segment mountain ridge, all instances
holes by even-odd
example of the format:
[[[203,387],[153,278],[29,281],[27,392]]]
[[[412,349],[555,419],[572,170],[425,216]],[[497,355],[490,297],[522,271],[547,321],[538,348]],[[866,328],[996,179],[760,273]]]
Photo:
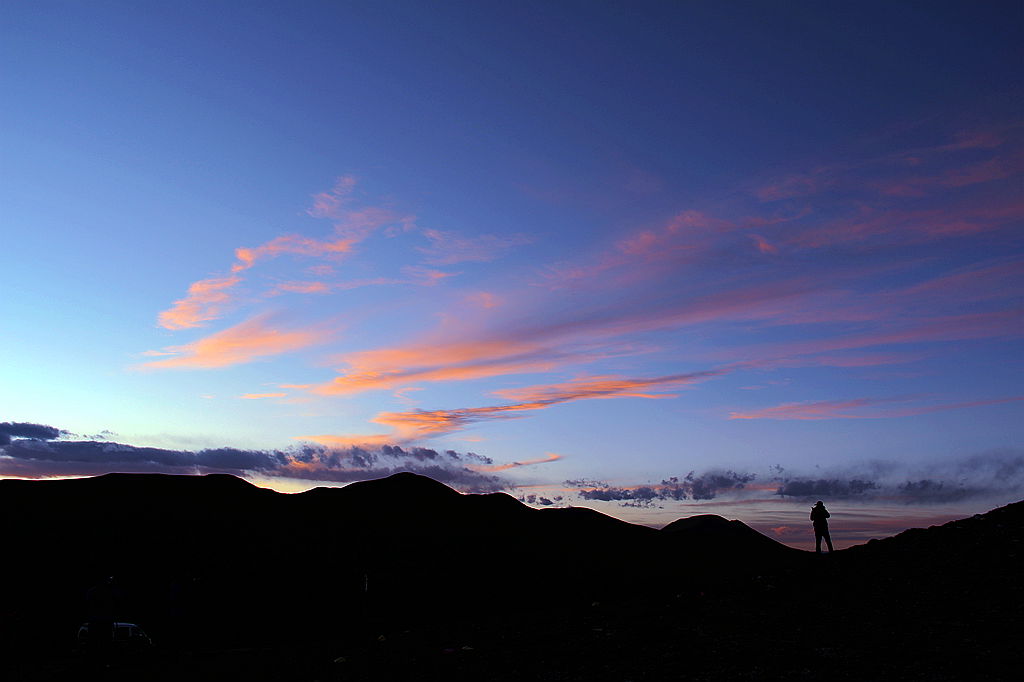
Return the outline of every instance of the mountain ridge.
[[[576,669],[587,669],[586,680],[635,677],[628,660],[650,668],[649,680],[679,677],[660,652],[681,647],[708,672],[701,679],[734,679],[748,662],[770,660],[781,678],[800,679],[807,646],[827,626],[832,650],[855,679],[886,679],[866,662],[888,657],[899,662],[890,680],[918,675],[922,664],[932,680],[978,679],[975,668],[942,660],[962,638],[1011,648],[1024,598],[1018,575],[1024,564],[1024,501],[929,529],[916,529],[824,556],[789,548],[737,521],[707,514],[680,519],[659,530],[625,522],[585,507],[532,509],[506,494],[462,494],[426,477],[407,475],[291,494],[262,489],[232,477],[134,474],[56,481],[0,480],[0,515],[8,520],[0,578],[10,589],[0,612],[0,656],[45,660],[89,615],[86,594],[112,576],[120,596],[116,618],[141,624],[158,642],[208,651],[262,651],[284,666],[296,646],[329,665],[339,654],[387,669],[347,669],[350,679],[426,679],[422,665],[441,665],[430,647],[451,641],[492,652],[444,669],[446,679],[538,679],[554,660],[571,680]],[[153,670],[124,679],[334,679],[339,672],[314,666],[304,673],[204,657],[210,677],[194,667],[158,678]],[[1016,668],[990,653],[989,680]],[[607,669],[582,660],[600,660],[612,646],[622,661]],[[532,654],[508,660],[509,637]],[[77,678],[74,672],[25,679]],[[630,652],[648,652],[642,662]]]

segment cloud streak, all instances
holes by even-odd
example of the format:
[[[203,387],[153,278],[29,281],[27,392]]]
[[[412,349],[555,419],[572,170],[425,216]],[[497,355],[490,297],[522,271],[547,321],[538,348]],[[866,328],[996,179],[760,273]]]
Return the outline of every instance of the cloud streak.
[[[186,297],[174,302],[173,306],[159,314],[158,323],[165,328],[175,330],[198,327],[204,323],[218,318],[222,315],[225,307],[231,300],[231,295],[227,292],[243,280],[237,276],[203,279],[190,285]]]
[[[197,281],[190,285],[186,296],[158,315],[158,323],[165,328],[175,330],[198,327],[223,316],[235,299],[233,289],[243,282],[242,274],[254,267],[259,262],[287,254],[308,258],[335,261],[352,252],[357,245],[377,229],[390,225],[400,225],[405,229],[412,229],[416,217],[397,213],[381,207],[369,206],[358,208],[351,207],[356,180],[351,176],[342,176],[330,191],[313,195],[313,206],[306,212],[313,217],[331,220],[334,224],[334,235],[324,240],[297,234],[281,235],[255,247],[237,247],[234,252],[235,260],[228,275],[212,277]],[[316,282],[285,282],[272,289],[271,293],[326,293],[331,289],[327,284]]]
[[[493,464],[489,465],[485,464],[477,465],[470,467],[476,471],[489,472],[505,471],[516,468],[554,462],[563,459],[563,456],[555,453],[547,453],[545,457],[519,461],[515,461],[507,464]]]
[[[419,251],[425,255],[428,263],[439,265],[447,265],[465,262],[486,262],[494,260],[513,248],[531,242],[525,235],[513,235],[501,236],[489,234],[483,234],[471,237],[458,235],[452,232],[429,229],[424,229],[422,233],[430,243],[425,247],[419,247]]]
[[[562,383],[501,391],[506,396],[518,396],[526,401],[505,405],[463,408],[450,410],[415,410],[404,412],[383,412],[372,421],[392,428],[395,439],[402,441],[428,438],[461,430],[477,422],[516,418],[527,412],[538,410],[573,401],[600,398],[659,398],[668,396],[643,392],[637,389],[657,387],[678,387],[722,375],[726,370],[710,370],[654,378],[628,379],[613,377],[593,377]]]
[[[861,398],[849,400],[842,400],[790,403],[744,412],[731,412],[728,419],[751,420],[763,419],[780,420],[869,419],[878,419],[916,416],[941,411],[1002,404],[1024,400],[1024,396],[1009,397],[934,405],[913,406],[893,409],[885,407],[894,403],[905,403],[915,399],[911,398]]]
[[[333,333],[323,327],[303,329],[279,329],[271,326],[267,315],[261,315],[189,344],[169,347],[158,353],[172,357],[143,363],[139,368],[150,369],[215,369],[251,362],[258,359],[295,351],[326,341]]]

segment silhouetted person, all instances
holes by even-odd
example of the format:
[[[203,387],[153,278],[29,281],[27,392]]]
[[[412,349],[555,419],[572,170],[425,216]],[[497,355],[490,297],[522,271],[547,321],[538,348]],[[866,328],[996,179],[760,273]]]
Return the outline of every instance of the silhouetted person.
[[[822,501],[819,500],[811,510],[810,515],[810,519],[813,523],[816,545],[816,553],[821,554],[821,544],[823,537],[826,542],[830,554],[833,550],[833,547],[829,532],[827,519],[831,516],[824,506]]]

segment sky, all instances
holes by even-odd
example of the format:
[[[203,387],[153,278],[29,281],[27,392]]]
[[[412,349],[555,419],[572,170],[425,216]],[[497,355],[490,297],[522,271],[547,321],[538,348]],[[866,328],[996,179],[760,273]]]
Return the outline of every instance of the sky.
[[[1024,498],[1024,114],[1021,77],[1024,12],[1020,3],[406,2],[41,2],[8,4],[0,20],[3,102],[0,106],[0,227],[5,258],[0,286],[0,475],[39,478],[125,471],[183,473],[230,472],[286,493],[415,470],[467,492],[505,491],[536,507],[581,505],[655,527],[700,512],[737,518],[792,546],[809,546],[808,504],[825,499],[839,546],[968,515]]]

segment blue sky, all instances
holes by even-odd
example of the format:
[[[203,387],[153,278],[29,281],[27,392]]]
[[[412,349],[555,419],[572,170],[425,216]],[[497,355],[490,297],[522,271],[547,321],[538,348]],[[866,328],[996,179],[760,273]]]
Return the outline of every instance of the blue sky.
[[[696,507],[780,529],[779,514],[804,515],[804,496],[778,496],[788,481],[824,481],[807,494],[849,505],[862,538],[879,514],[897,526],[1019,499],[1023,475],[1020,365],[1024,140],[1020,78],[1021,10],[1018,3],[786,3],[117,3],[39,3],[8,7],[3,23],[4,93],[0,201],[7,258],[0,280],[0,419],[66,430],[59,438],[34,439],[15,428],[1,462],[7,475],[66,475],[153,467],[136,446],[189,454],[213,448],[282,453],[276,464],[231,470],[286,490],[421,465],[409,447],[479,455],[445,462],[450,483],[473,489],[467,471],[517,495],[589,505],[641,522],[663,523]],[[725,474],[711,498],[667,479]],[[351,447],[378,454],[369,470]],[[872,480],[875,488],[851,490],[850,480]],[[922,497],[919,480],[945,492]]]

